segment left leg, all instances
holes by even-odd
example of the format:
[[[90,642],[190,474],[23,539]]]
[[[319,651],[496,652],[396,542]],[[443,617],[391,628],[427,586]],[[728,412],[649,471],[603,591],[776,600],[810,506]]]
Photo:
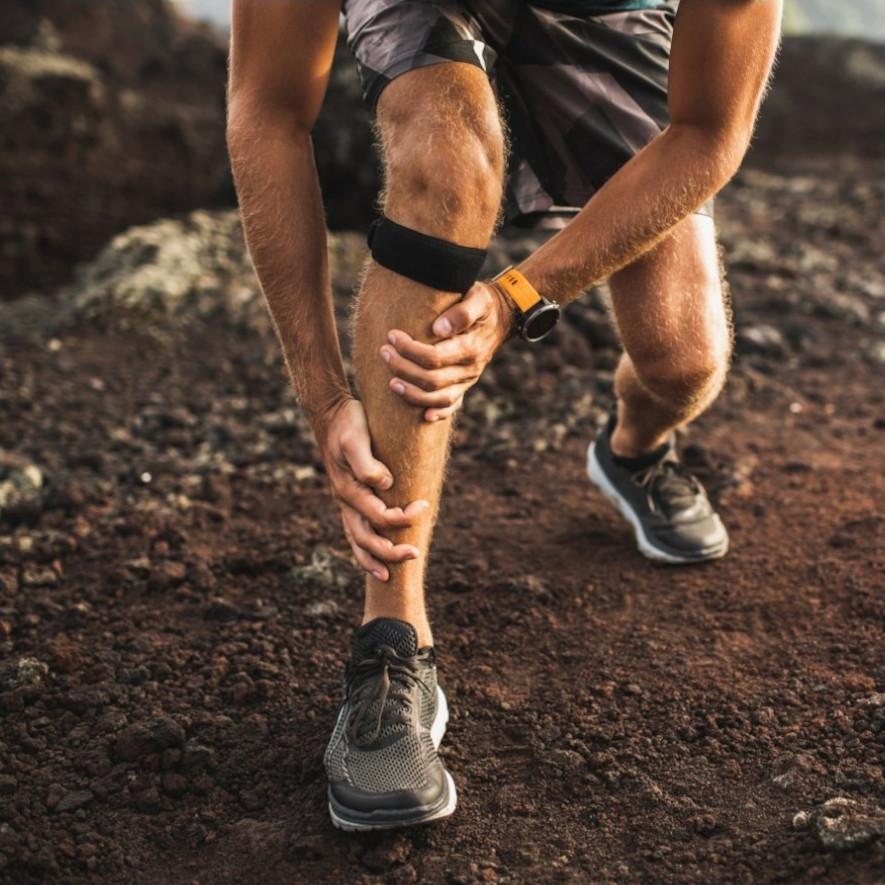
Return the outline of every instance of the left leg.
[[[618,422],[612,436],[612,450],[618,456],[631,458],[659,447],[673,430],[697,417],[716,399],[725,381],[731,350],[730,314],[722,279],[713,221],[707,216],[692,215],[685,219],[661,245],[612,277],[610,283],[614,312],[625,352],[616,373],[615,390],[618,401]]]
[[[588,454],[588,474],[633,526],[641,553],[650,558],[669,563],[699,562],[720,557],[728,550],[728,535],[699,483],[679,464],[671,432],[690,421],[710,405],[721,389],[726,375],[731,349],[730,317],[721,276],[713,221],[697,214],[682,221],[664,242],[610,279],[615,316],[625,350],[614,380],[618,410],[590,447]]]

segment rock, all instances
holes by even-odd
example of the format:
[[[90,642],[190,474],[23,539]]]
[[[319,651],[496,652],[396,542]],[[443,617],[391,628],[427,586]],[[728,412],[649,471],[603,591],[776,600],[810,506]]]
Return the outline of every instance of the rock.
[[[52,568],[27,567],[23,570],[21,579],[23,587],[29,587],[33,588],[54,586],[58,584],[60,579],[58,573]]]
[[[748,354],[759,354],[771,357],[783,357],[788,351],[786,342],[780,331],[772,325],[761,324],[752,327],[737,329],[736,338],[739,351]]]
[[[576,772],[587,768],[586,761],[582,755],[576,751],[564,749],[554,749],[545,754],[544,759],[555,767],[565,772]]]
[[[45,482],[45,477],[42,469],[27,458],[11,451],[0,449],[0,516],[9,511],[14,512],[22,508],[35,505],[39,502]]]
[[[815,294],[812,301],[814,314],[821,317],[844,320],[856,326],[865,326],[869,324],[871,314],[866,304],[858,297],[834,291],[829,291]]]
[[[418,881],[418,874],[416,868],[412,865],[407,863],[394,868],[388,875],[386,881],[390,885],[415,885]]]
[[[854,800],[843,797],[836,797],[825,802],[811,814],[815,833],[823,848],[838,850],[850,850],[864,847],[885,834],[885,810],[872,802]]]
[[[702,814],[693,818],[692,825],[694,832],[703,837],[709,837],[715,833],[719,826],[716,816],[712,814]]]
[[[267,798],[264,792],[258,789],[248,789],[240,792],[240,799],[241,803],[246,810],[252,812],[262,809],[266,804]]]
[[[192,740],[187,742],[184,748],[182,763],[184,770],[190,774],[197,774],[204,770],[209,761],[214,754],[212,749],[195,741]]]
[[[352,561],[327,548],[319,547],[313,552],[310,564],[294,568],[291,573],[292,580],[297,584],[309,584],[328,588],[343,589],[353,580],[357,573]]]
[[[173,588],[183,583],[187,576],[187,567],[184,563],[170,560],[164,560],[152,566],[148,580],[148,589],[157,592]]]
[[[128,726],[118,737],[116,743],[116,754],[123,761],[136,761],[152,753],[159,753],[170,747],[179,747],[184,743],[185,737],[184,729],[173,718],[161,717],[144,723]]]
[[[361,861],[366,868],[374,872],[382,872],[396,865],[403,863],[408,859],[409,851],[408,844],[401,839],[386,840],[368,851],[362,856]]]
[[[53,810],[61,800],[68,792],[61,784],[55,783],[50,785],[46,801],[47,806]]]
[[[233,603],[222,597],[217,597],[211,601],[205,610],[204,616],[207,620],[228,621],[236,620],[241,614],[239,608]]]
[[[789,753],[776,758],[774,766],[774,773],[771,779],[774,784],[785,790],[789,789],[805,778],[812,775],[820,775],[824,773],[821,765],[811,754],[793,754]]]
[[[317,600],[307,604],[304,608],[304,614],[310,617],[321,617],[332,616],[338,613],[340,609],[338,603],[333,600]]]
[[[94,793],[90,790],[86,789],[66,793],[55,805],[55,811],[60,813],[65,812],[74,811],[88,804],[94,799]]]
[[[278,607],[264,599],[250,599],[245,607],[246,616],[251,620],[256,621],[266,621],[271,619],[279,613]]]
[[[187,574],[187,580],[196,590],[204,592],[212,591],[216,586],[217,582],[213,573],[207,563],[202,561],[197,561],[189,566]]]
[[[498,582],[492,587],[493,592],[513,594],[525,599],[537,602],[544,602],[552,600],[552,594],[546,582],[534,575],[528,575],[520,578],[506,579]]]
[[[0,664],[0,691],[9,691],[20,688],[39,684],[49,672],[49,668],[45,663],[33,658],[23,657],[11,662]]]
[[[205,206],[234,203],[224,139],[224,92],[227,43],[223,35],[178,16],[169,3],[149,3],[60,5],[49,0],[4,0],[3,44],[0,48],[0,109],[4,122],[0,139],[0,202],[4,207],[0,236],[6,245],[0,258],[0,289],[9,294],[62,282],[75,262],[92,257],[111,235],[132,224]]]
[[[84,659],[80,647],[64,637],[59,637],[47,643],[46,650],[49,663],[54,671],[67,674],[75,672],[82,667]]]
[[[162,785],[163,792],[172,797],[178,797],[184,794],[187,789],[187,779],[182,775],[172,772],[168,772],[163,776]]]
[[[813,818],[809,812],[801,811],[794,815],[791,823],[793,828],[797,830],[805,830],[811,825]]]
[[[155,814],[162,808],[162,802],[160,794],[156,787],[151,787],[139,794],[135,801],[135,806],[138,811],[148,814]]]

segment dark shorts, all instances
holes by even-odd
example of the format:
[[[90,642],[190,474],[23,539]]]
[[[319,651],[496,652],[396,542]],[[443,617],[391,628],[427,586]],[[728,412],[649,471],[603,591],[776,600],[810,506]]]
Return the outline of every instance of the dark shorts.
[[[512,142],[506,189],[507,220],[531,223],[544,216],[568,220],[612,175],[668,124],[667,76],[674,17],[678,0],[668,0],[657,8],[579,16],[533,6],[526,0],[345,0],[344,9],[348,44],[356,57],[365,97],[373,108],[385,86],[396,77],[414,69],[447,62],[467,62],[487,72],[504,110]],[[710,215],[710,204],[700,211]]]

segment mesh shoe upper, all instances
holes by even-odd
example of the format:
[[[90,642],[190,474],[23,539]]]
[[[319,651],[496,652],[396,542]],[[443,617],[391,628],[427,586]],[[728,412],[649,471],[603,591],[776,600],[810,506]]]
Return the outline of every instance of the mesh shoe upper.
[[[415,631],[409,624],[387,618],[375,620],[363,626],[355,635],[352,658],[347,668],[344,700],[325,758],[332,796],[348,807],[389,807],[428,804],[445,789],[444,770],[432,740],[431,730],[437,710],[437,688],[435,656],[432,648],[418,649]]]

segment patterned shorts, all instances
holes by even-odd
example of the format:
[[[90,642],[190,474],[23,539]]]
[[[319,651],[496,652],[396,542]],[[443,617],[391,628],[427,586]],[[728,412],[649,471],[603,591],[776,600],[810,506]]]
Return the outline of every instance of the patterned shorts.
[[[346,0],[344,7],[347,42],[356,57],[366,100],[373,108],[385,86],[400,74],[425,66],[454,61],[477,65],[489,75],[507,120],[512,146],[506,185],[506,218],[519,224],[559,227],[567,221],[612,175],[668,124],[667,74],[674,17],[678,0],[669,0],[656,8],[580,16],[534,6],[526,0]],[[710,204],[700,211],[710,215]]]

